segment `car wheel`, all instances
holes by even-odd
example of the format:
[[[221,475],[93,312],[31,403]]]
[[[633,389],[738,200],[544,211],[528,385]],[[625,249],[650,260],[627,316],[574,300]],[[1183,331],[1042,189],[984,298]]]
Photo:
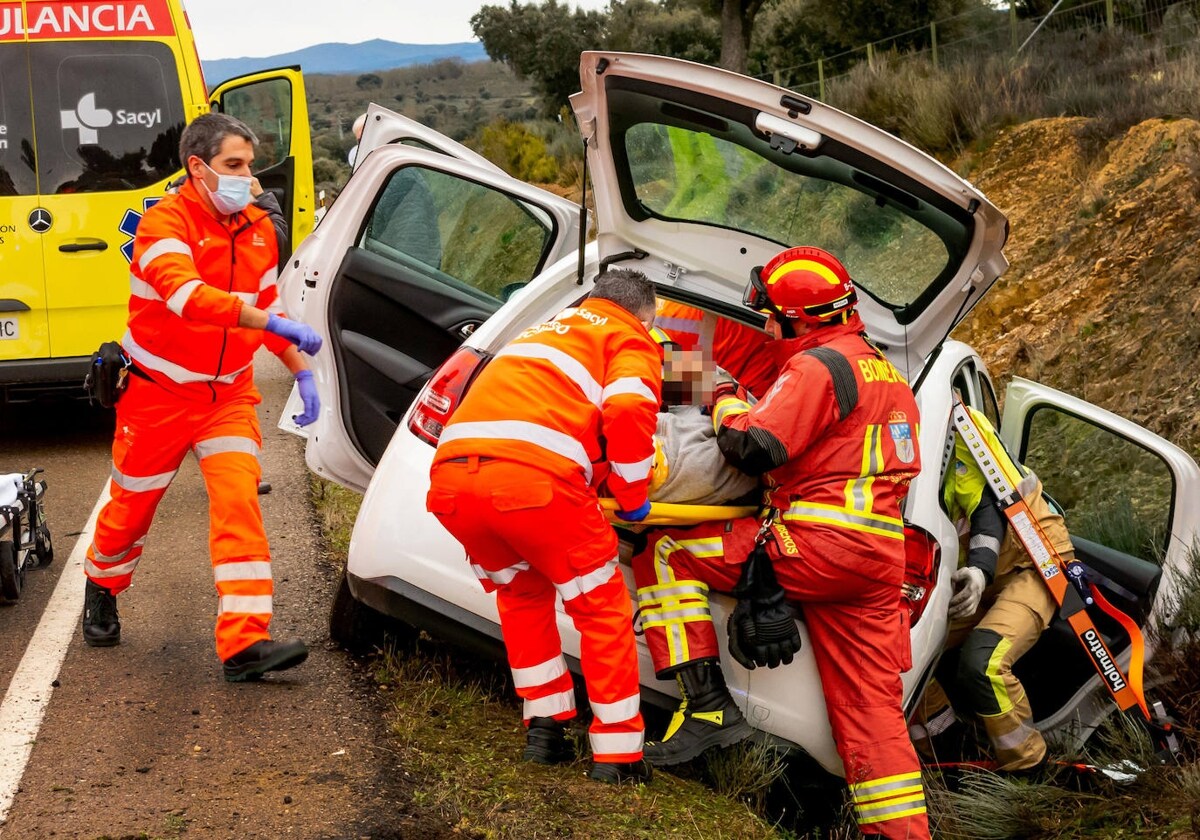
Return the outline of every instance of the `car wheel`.
[[[23,569],[18,567],[15,545],[12,541],[0,541],[0,597],[7,601],[16,601],[21,593],[23,579]]]
[[[393,624],[388,617],[357,600],[351,592],[346,571],[343,570],[330,610],[329,621],[329,632],[331,640],[347,651],[356,655],[368,654],[382,647],[385,634]]]
[[[39,567],[45,567],[51,564],[54,558],[54,553],[51,535],[49,528],[44,524],[38,526],[35,531],[34,540],[35,550],[37,557]]]

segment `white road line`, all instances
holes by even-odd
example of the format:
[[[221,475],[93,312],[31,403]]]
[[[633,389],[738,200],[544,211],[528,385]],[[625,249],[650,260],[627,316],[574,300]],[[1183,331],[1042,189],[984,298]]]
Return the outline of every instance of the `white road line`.
[[[83,567],[87,548],[90,543],[99,512],[109,498],[109,486],[107,482],[60,575],[58,582],[24,655],[14,674],[0,707],[0,833],[12,805],[52,693],[53,687],[71,640],[78,630],[82,616],[84,579]]]

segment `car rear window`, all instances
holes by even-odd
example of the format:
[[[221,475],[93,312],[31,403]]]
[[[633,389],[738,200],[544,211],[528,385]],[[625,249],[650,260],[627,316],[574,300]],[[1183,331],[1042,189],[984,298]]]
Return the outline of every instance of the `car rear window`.
[[[33,155],[33,125],[29,92],[28,47],[22,42],[12,43],[0,43],[0,196],[29,195],[37,193],[37,186]]]
[[[35,89],[36,158],[40,190],[43,194],[139,190],[164,179],[180,169],[177,144],[184,125],[183,101],[174,54],[166,44],[150,41],[66,41],[29,44],[31,77],[42,81]]]

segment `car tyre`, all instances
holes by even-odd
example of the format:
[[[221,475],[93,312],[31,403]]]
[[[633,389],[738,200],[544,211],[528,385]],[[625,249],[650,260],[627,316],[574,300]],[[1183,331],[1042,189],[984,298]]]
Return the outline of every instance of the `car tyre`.
[[[347,572],[343,570],[330,610],[329,621],[329,636],[340,647],[353,655],[366,655],[382,647],[384,636],[393,624],[388,617],[356,599],[351,592]]]
[[[18,566],[15,544],[11,541],[0,541],[0,597],[7,601],[14,602],[19,598],[23,582],[23,569]]]

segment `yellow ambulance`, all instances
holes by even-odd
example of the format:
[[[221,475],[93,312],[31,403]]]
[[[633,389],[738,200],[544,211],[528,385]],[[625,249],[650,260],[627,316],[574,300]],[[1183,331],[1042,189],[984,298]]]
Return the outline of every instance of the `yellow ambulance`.
[[[185,123],[210,110],[224,111],[247,122],[261,141],[254,169],[264,187],[275,192],[290,222],[293,245],[313,228],[314,195],[308,118],[302,78],[297,66],[231,79],[208,94],[191,28],[180,0],[0,0],[0,401],[21,401],[53,390],[79,396],[89,357],[101,342],[121,337],[126,317],[133,235],[144,212],[162,197],[171,181],[182,174],[177,145]]]

